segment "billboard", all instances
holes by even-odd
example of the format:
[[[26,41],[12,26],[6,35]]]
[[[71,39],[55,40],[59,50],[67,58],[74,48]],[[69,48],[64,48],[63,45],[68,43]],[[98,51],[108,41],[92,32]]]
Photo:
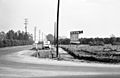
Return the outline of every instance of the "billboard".
[[[76,43],[76,44],[80,43],[79,38],[79,34],[83,33],[83,31],[71,31],[70,34],[70,43]]]

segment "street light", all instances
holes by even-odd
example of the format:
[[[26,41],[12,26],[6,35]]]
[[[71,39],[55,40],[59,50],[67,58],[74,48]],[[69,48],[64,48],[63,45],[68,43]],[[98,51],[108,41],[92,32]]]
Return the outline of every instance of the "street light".
[[[57,40],[56,53],[56,57],[59,58],[58,54],[59,56],[59,50],[58,45],[59,45],[58,41],[59,33],[59,10],[60,4],[60,0],[58,0],[57,11]]]

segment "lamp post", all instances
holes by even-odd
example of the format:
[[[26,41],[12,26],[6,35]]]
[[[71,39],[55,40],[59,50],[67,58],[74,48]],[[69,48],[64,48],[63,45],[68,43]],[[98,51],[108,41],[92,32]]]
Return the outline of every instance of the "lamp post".
[[[59,10],[60,4],[60,0],[58,0],[57,11],[57,40],[56,53],[56,57],[59,58],[58,54],[59,56],[59,45],[58,41],[59,33]]]

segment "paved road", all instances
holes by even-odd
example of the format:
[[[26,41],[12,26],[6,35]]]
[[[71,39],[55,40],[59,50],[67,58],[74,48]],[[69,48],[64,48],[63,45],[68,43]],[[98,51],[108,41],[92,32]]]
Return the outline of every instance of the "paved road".
[[[104,77],[109,78],[120,78],[120,67],[105,67],[89,66],[68,66],[70,65],[66,66],[53,65],[45,64],[40,64],[24,63],[17,62],[6,60],[4,56],[8,55],[12,53],[16,53],[16,52],[28,49],[29,49],[33,46],[18,46],[16,47],[10,47],[4,48],[0,48],[0,78],[106,78]],[[21,58],[21,59],[25,59],[23,58],[25,57]]]

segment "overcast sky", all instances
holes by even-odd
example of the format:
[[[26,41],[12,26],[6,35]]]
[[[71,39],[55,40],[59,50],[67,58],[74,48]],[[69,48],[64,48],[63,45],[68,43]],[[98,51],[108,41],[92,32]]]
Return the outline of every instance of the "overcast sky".
[[[120,37],[120,0],[60,0],[60,21],[59,25],[60,29],[59,32],[60,36],[65,36],[69,37],[70,31],[83,30],[84,33],[79,36],[82,37],[110,37],[111,34],[113,34],[116,36]],[[28,32],[34,34],[34,26],[37,26],[37,30],[41,29],[40,30],[45,34],[52,33],[53,35],[54,29],[54,22],[56,21],[57,5],[57,0],[0,0],[0,31],[5,31],[5,32],[11,29],[15,30],[15,31],[19,30],[23,30],[24,32],[24,19],[27,18],[28,18]]]

